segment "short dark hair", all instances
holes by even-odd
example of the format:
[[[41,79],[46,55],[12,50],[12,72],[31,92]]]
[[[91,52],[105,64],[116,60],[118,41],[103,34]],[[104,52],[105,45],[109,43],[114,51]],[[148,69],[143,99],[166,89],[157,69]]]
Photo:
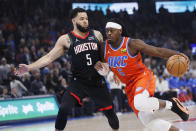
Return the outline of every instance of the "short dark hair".
[[[70,19],[72,19],[76,17],[78,13],[85,12],[87,13],[86,10],[85,10],[82,8],[77,8],[73,9],[70,13]]]
[[[121,20],[117,18],[112,18],[106,21],[109,22],[113,22],[121,25],[122,27],[122,36],[127,36],[128,38],[129,35],[127,29]]]

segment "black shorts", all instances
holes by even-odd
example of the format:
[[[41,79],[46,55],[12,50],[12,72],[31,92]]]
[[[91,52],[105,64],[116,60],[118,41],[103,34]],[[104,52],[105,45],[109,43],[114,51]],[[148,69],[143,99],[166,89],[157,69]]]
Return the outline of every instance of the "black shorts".
[[[99,111],[108,110],[113,108],[113,105],[111,97],[104,78],[104,77],[99,76],[101,77],[90,79],[82,79],[74,77],[71,80],[69,84],[68,91],[77,101],[78,102],[77,104],[81,106],[82,106],[82,99],[86,97],[90,97],[94,102],[95,104],[99,109]]]

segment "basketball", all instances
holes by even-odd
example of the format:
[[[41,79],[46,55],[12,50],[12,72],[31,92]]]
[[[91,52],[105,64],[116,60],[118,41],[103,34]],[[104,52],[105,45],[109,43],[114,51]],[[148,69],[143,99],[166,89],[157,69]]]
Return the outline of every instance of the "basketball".
[[[177,77],[183,76],[186,72],[188,68],[187,60],[182,56],[180,55],[174,55],[170,57],[167,62],[166,67],[169,73],[174,76]]]

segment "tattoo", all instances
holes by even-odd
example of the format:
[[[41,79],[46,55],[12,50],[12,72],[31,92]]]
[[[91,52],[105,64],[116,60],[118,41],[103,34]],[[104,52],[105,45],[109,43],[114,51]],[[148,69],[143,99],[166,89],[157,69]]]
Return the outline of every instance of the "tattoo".
[[[103,42],[103,37],[101,33],[99,34],[100,42]]]
[[[99,42],[103,42],[103,38],[102,34],[98,31],[94,30],[96,31],[94,31],[95,35],[99,41]]]
[[[65,35],[63,39],[62,44],[64,48],[64,50],[68,50],[70,46],[71,41],[70,40],[68,36],[69,35]]]
[[[69,43],[70,45],[71,42],[69,38],[67,38],[67,43]]]

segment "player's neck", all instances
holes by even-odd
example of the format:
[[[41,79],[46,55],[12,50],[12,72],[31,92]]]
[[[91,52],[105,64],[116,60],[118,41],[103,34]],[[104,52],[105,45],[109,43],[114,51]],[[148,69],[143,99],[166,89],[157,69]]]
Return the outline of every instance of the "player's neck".
[[[85,32],[85,33],[78,30],[79,29],[74,29],[73,32],[77,35],[82,37],[87,36],[85,35],[89,32]]]

